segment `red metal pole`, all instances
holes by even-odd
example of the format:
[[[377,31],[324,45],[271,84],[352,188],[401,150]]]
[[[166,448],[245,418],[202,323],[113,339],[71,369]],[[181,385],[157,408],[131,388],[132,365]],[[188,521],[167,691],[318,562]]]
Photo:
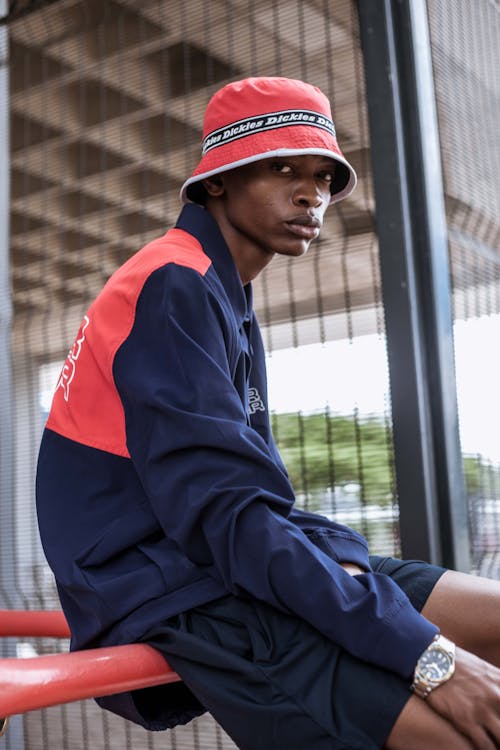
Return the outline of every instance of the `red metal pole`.
[[[178,681],[179,677],[168,665],[160,653],[147,644],[131,644],[64,654],[48,655],[25,659],[8,658],[0,659],[0,718],[54,705]]]
[[[0,659],[0,718],[59,704],[178,681],[179,677],[169,666],[159,652],[145,644],[131,644],[64,654],[47,655],[26,659],[8,658]],[[61,611],[0,610],[0,637],[43,637],[70,638],[70,632],[66,619]]]
[[[64,615],[61,611],[8,610],[0,610],[0,637],[17,637],[15,636],[69,638],[70,636],[70,631]]]

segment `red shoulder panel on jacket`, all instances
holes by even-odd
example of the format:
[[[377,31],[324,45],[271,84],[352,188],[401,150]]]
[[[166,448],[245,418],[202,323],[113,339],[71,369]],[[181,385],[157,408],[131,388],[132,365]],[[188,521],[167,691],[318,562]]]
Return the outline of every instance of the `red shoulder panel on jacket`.
[[[150,243],[132,257],[113,274],[86,314],[63,366],[56,388],[47,424],[48,428],[74,441],[121,456],[130,457],[126,444],[125,420],[123,407],[114,382],[112,369],[115,353],[130,333],[134,320],[137,300],[149,276],[156,270],[169,263],[185,266],[205,275],[212,262],[196,239],[182,229],[172,229],[165,235]]]

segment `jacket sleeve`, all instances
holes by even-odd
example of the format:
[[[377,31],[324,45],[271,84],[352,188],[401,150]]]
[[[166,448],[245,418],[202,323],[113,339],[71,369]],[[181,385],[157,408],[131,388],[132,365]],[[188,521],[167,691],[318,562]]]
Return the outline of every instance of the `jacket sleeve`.
[[[134,327],[114,358],[114,377],[125,411],[127,443],[131,458],[155,513],[168,537],[175,541],[184,554],[236,595],[249,595],[302,618],[357,657],[409,677],[418,658],[438,629],[415,611],[402,591],[386,576],[370,572],[352,578],[333,558],[321,551],[289,517],[294,495],[286,475],[277,467],[264,440],[248,425],[246,408],[232,382],[230,349],[231,337],[225,314],[204,280],[195,271],[170,265],[151,275],[138,300]],[[352,546],[350,529],[337,536],[338,559],[343,560],[343,546]],[[364,545],[361,536],[355,545]]]
[[[338,563],[354,563],[366,571],[370,571],[371,567],[368,554],[368,546],[363,536],[354,530],[334,522],[322,515],[293,508],[288,517],[289,521],[293,523],[300,528],[311,542]]]

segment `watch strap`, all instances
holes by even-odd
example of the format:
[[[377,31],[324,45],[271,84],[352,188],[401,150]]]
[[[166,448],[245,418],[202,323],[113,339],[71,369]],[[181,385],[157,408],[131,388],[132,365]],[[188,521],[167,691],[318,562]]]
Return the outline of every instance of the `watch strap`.
[[[433,690],[446,682],[453,676],[455,667],[455,644],[451,641],[438,633],[420,657],[415,668],[414,677],[411,688],[419,697],[425,700]],[[439,651],[446,654],[450,662],[448,669],[442,677],[434,679],[426,676],[422,670],[422,663],[435,651]]]

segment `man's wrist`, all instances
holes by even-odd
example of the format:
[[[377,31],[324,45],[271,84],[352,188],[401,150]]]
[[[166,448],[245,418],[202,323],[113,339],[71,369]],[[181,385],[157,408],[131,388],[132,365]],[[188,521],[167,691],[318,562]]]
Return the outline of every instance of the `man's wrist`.
[[[455,644],[450,640],[439,634],[434,639],[418,659],[413,678],[412,689],[418,696],[425,700],[432,691],[449,680],[453,676],[455,669]]]

